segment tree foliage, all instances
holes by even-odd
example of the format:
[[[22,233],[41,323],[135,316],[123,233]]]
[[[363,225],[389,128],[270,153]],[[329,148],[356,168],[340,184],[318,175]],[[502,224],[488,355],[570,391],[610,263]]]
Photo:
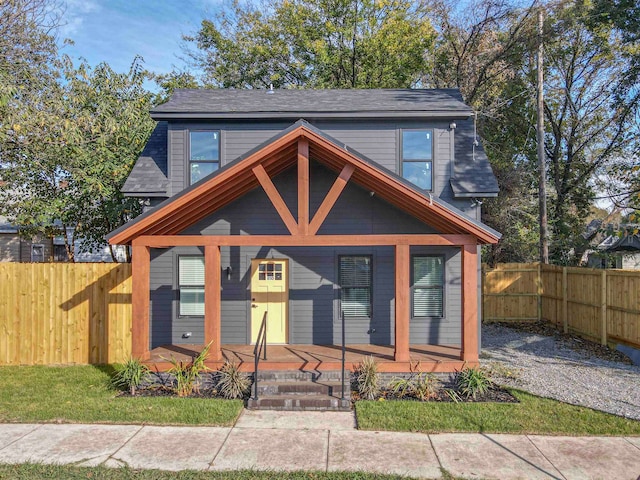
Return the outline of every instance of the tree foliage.
[[[14,110],[10,127],[5,133],[2,176],[5,183],[0,193],[4,212],[28,235],[39,233],[64,236],[69,259],[73,261],[77,240],[81,237],[80,250],[89,251],[104,246],[104,236],[140,211],[139,202],[122,197],[120,189],[155,124],[146,114],[151,106],[151,94],[142,88],[146,75],[139,60],[135,60],[128,74],[118,74],[104,63],[92,69],[84,62],[75,68],[67,57],[61,70],[63,81],[50,83],[33,99],[22,101]]]
[[[37,234],[48,236],[59,235],[65,239],[68,257],[73,261],[76,243],[81,237],[80,251],[104,247],[104,235],[123,223],[140,210],[139,202],[120,195],[120,188],[153,127],[153,122],[147,114],[153,97],[142,87],[147,75],[139,59],[135,59],[129,72],[123,74],[115,73],[106,63],[93,68],[84,62],[75,67],[67,56],[59,56],[55,35],[60,10],[57,4],[44,0],[10,0],[0,4],[0,213],[19,227],[22,234],[28,237]]]
[[[213,86],[241,88],[292,87],[321,88],[393,88],[414,86],[427,71],[429,54],[435,34],[427,15],[428,9],[421,3],[404,0],[281,0],[256,7],[235,2],[232,10],[214,19],[204,20],[197,34],[186,39],[198,47],[189,53],[196,64],[205,72],[204,82]]]

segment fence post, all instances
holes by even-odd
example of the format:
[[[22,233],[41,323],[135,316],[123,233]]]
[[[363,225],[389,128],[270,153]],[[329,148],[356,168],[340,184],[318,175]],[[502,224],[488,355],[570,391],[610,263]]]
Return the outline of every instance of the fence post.
[[[486,301],[486,289],[485,282],[487,273],[486,270],[486,264],[482,264],[481,269],[481,290],[482,294],[481,309],[481,318],[480,320],[483,325],[485,322],[485,313],[486,309],[485,307]]]
[[[538,321],[542,321],[542,295],[543,291],[542,286],[542,265],[539,261],[537,271],[537,294],[538,298],[537,299],[538,303],[537,308],[537,313]]]
[[[563,331],[566,335],[569,331],[568,326],[568,274],[566,265],[562,270],[562,305],[563,327]]]
[[[606,269],[603,268],[601,276],[601,345],[607,345],[607,274]]]

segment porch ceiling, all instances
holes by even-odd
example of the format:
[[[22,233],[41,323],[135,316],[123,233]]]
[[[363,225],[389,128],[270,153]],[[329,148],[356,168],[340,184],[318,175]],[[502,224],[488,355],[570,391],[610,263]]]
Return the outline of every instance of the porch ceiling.
[[[419,192],[392,172],[388,172],[348,149],[327,138],[323,133],[304,122],[300,121],[248,155],[233,162],[196,184],[113,232],[107,238],[110,244],[129,244],[137,237],[143,235],[175,235],[261,185],[253,169],[261,164],[270,178],[297,164],[299,155],[298,143],[305,138],[309,145],[309,159],[315,160],[339,174],[346,165],[351,165],[354,170],[349,180],[374,193],[386,201],[445,234],[470,234],[476,237],[479,243],[496,243],[500,235],[477,221],[476,222],[442,201]]]

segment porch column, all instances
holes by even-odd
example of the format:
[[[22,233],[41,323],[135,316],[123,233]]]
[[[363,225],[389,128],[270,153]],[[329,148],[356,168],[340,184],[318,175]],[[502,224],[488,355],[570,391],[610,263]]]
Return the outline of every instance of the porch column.
[[[478,362],[479,358],[478,345],[478,282],[477,277],[478,273],[477,268],[478,257],[476,244],[469,244],[461,246],[462,258],[462,333],[461,360],[471,362]]]
[[[149,319],[150,295],[150,248],[146,246],[133,245],[132,248],[132,357],[140,359],[146,359],[150,356],[149,333],[150,326]]]
[[[410,301],[409,295],[410,285],[409,276],[410,252],[410,248],[408,244],[397,244],[395,247],[395,353],[394,360],[400,362],[407,362],[410,360],[409,353],[409,333]]]
[[[204,334],[205,344],[212,342],[210,353],[212,359],[217,361],[222,359],[221,340],[221,272],[220,247],[216,245],[206,245],[205,250],[205,295]]]

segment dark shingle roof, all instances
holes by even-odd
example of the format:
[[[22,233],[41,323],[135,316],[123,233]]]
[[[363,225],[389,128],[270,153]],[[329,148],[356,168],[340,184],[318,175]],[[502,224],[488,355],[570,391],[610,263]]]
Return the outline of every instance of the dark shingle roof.
[[[10,223],[7,217],[1,216],[0,217],[0,233],[17,233],[18,231],[17,227]]]
[[[459,122],[454,134],[455,158],[453,174],[450,183],[455,197],[488,197],[497,196],[499,190],[497,181],[492,171],[491,166],[481,143],[474,145],[475,138],[472,118]]]
[[[124,184],[122,188],[123,194],[127,196],[134,196],[165,197],[169,196],[168,188],[169,184],[167,177],[167,122],[158,122],[145,147]]]
[[[405,89],[299,90],[295,89],[275,90],[271,94],[266,90],[194,89],[176,89],[168,102],[154,108],[150,113],[154,119],[177,118],[297,118],[374,117],[418,117],[425,116],[466,117],[472,114],[472,109],[465,105],[458,89]]]

